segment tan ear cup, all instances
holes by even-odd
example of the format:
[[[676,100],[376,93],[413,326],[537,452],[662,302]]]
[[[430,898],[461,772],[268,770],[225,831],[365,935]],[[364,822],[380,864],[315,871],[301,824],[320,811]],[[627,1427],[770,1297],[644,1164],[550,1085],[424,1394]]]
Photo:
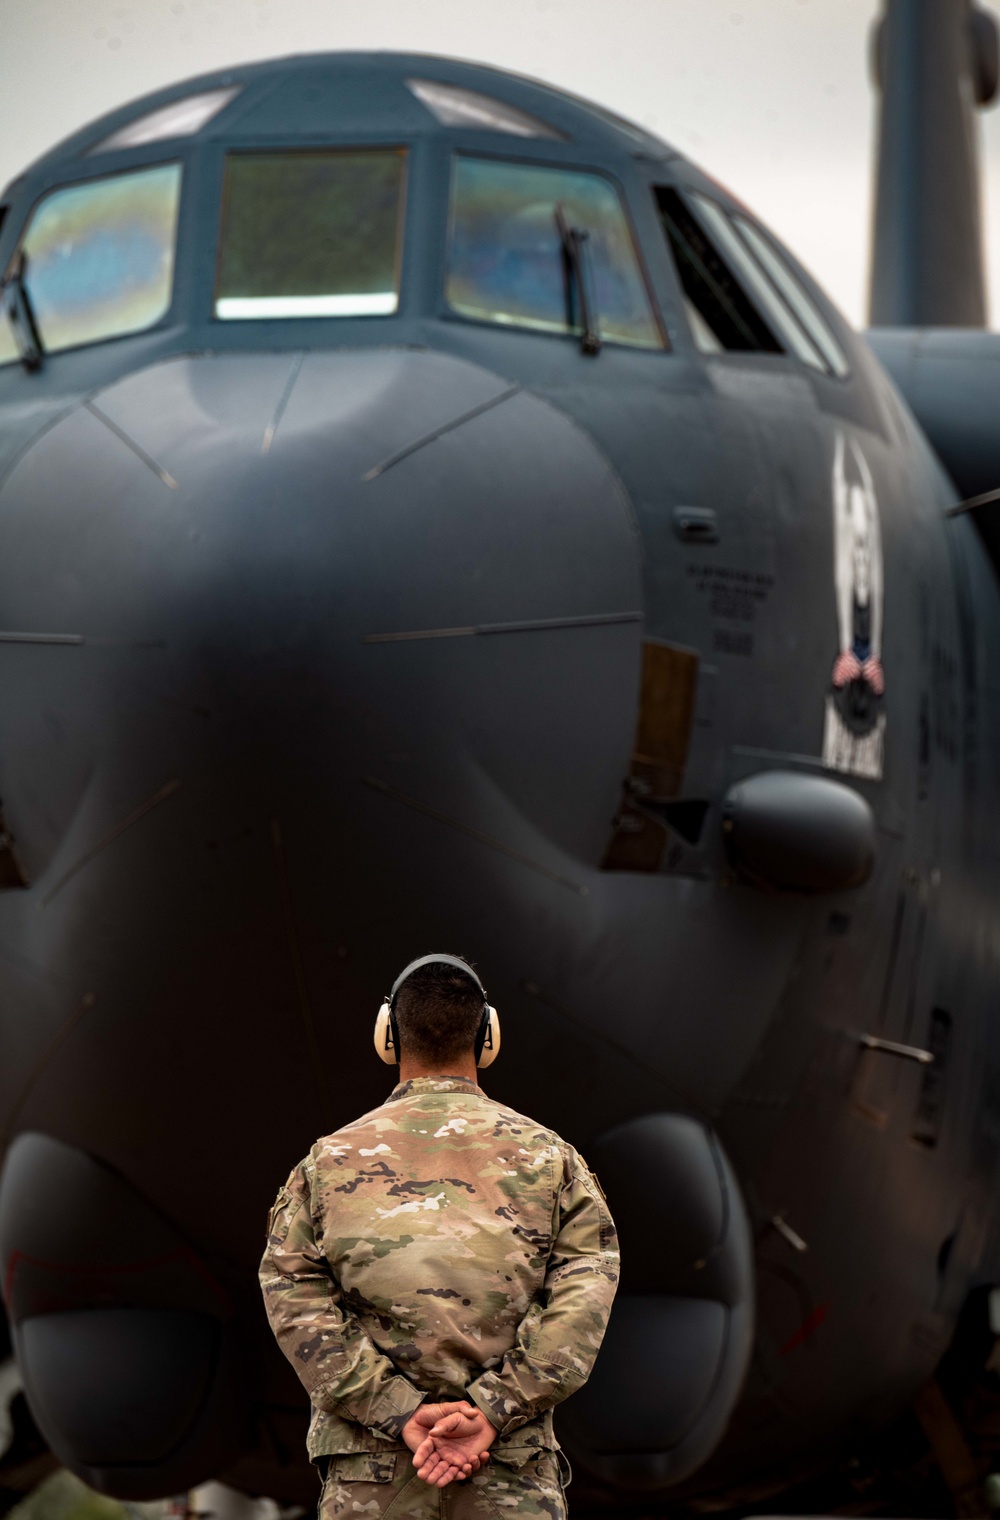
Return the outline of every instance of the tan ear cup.
[[[489,1005],[489,1021],[486,1037],[477,1064],[480,1069],[484,1069],[492,1064],[499,1052],[501,1041],[500,1023],[496,1009]]]
[[[391,1027],[389,1003],[385,1001],[381,1006],[377,1015],[374,1033],[374,1042],[376,1050],[381,1060],[387,1065],[397,1065],[398,1057],[393,1040]]]

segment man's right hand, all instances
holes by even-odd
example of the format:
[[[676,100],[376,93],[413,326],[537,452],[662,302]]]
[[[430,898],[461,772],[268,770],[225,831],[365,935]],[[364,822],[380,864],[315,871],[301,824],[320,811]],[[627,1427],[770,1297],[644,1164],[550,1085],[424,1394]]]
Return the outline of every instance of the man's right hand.
[[[468,1477],[488,1461],[488,1450],[496,1438],[498,1432],[482,1411],[468,1404],[450,1406],[432,1426],[426,1439],[414,1453],[413,1460],[418,1476],[434,1486],[443,1486],[455,1476]]]

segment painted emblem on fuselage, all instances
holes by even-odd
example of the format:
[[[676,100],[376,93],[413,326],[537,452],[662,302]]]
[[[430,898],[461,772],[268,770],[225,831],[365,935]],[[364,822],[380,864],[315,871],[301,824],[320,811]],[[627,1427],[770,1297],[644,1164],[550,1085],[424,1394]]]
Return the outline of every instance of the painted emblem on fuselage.
[[[882,643],[884,591],[881,527],[877,498],[870,468],[858,444],[838,433],[835,449],[832,488],[834,523],[834,571],[839,647],[833,662],[830,687],[827,695],[822,757],[827,768],[871,779],[882,778],[885,725]]]

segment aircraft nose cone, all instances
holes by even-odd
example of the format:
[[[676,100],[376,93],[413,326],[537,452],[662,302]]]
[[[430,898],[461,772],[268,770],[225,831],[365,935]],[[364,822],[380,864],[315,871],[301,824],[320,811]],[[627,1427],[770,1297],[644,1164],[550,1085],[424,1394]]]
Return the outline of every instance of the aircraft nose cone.
[[[505,806],[560,850],[593,867],[601,858],[632,742],[639,668],[640,588],[637,540],[625,492],[593,442],[554,407],[478,366],[440,354],[396,349],[307,354],[195,356],[128,377],[66,418],[29,451],[0,494],[13,552],[0,568],[0,597],[8,627],[73,633],[104,648],[159,644],[163,676],[108,664],[100,677],[109,727],[123,733],[140,705],[166,700],[187,714],[200,705],[229,717],[232,761],[238,768],[266,751],[273,765],[311,763],[356,797],[360,781],[478,828]]]

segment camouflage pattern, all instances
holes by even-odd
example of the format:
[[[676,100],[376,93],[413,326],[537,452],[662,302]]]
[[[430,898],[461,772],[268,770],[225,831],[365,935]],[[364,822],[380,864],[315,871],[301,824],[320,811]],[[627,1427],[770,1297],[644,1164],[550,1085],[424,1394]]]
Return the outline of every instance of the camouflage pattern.
[[[378,1459],[361,1455],[330,1457],[317,1520],[382,1520],[392,1507],[391,1520],[498,1520],[498,1515],[516,1517],[520,1520],[566,1520],[564,1488],[570,1470],[560,1452],[535,1449],[513,1453],[516,1462],[493,1461],[469,1480],[449,1484],[443,1491],[429,1486],[417,1478],[409,1454],[402,1452]],[[359,1476],[361,1465],[375,1460],[383,1464],[377,1476]]]
[[[494,1455],[521,1467],[540,1451],[557,1451],[550,1411],[587,1380],[604,1334],[618,1279],[617,1234],[599,1186],[576,1151],[551,1131],[499,1104],[464,1078],[420,1078],[397,1086],[386,1104],[317,1143],[281,1189],[270,1217],[260,1280],[272,1329],[311,1397],[310,1456],[401,1452],[400,1430],[423,1399],[473,1399],[500,1432]]]

